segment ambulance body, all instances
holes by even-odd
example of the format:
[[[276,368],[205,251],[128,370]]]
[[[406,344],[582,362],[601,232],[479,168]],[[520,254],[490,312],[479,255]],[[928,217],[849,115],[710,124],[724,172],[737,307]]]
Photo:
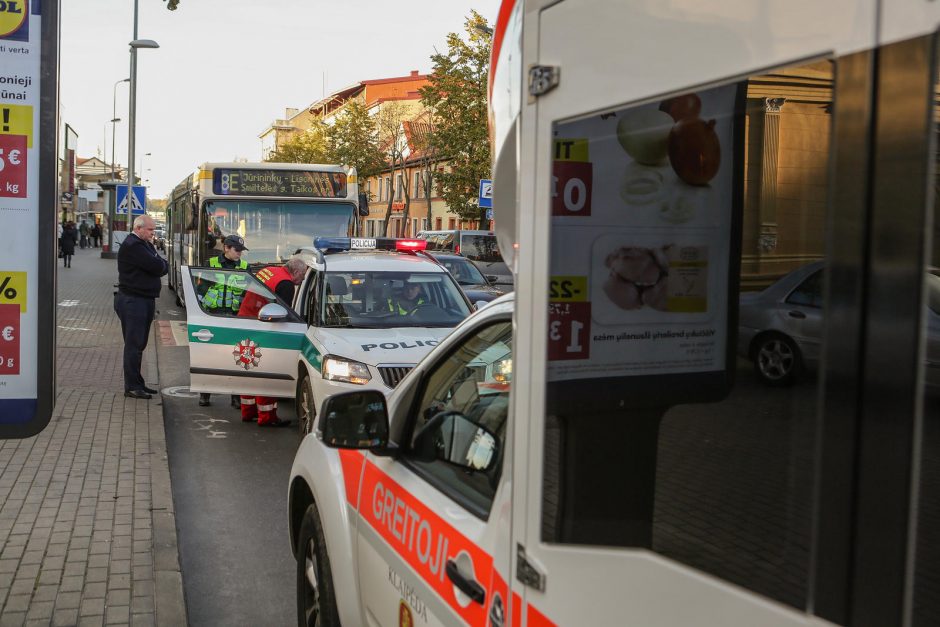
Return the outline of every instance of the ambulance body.
[[[936,577],[940,400],[925,389],[928,332],[940,313],[928,287],[940,264],[940,246],[933,236],[938,5],[916,0],[622,2],[610,0],[505,1],[495,24],[491,73],[494,209],[501,252],[515,275],[516,291],[465,320],[386,397],[371,392],[327,398],[314,437],[306,437],[295,460],[290,487],[291,540],[297,559],[300,620],[353,625],[692,625],[935,624],[940,614],[940,578]],[[781,314],[807,337],[823,337],[818,365],[810,370],[781,324],[760,330],[739,359],[738,303],[797,269],[822,261],[824,274],[786,294]],[[759,353],[807,371],[789,386],[770,386],[754,374],[750,359]]]

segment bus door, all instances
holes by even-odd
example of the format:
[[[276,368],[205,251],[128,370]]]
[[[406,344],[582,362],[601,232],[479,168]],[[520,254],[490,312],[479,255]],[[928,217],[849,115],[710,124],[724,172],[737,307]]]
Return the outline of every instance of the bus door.
[[[529,92],[520,144],[523,181],[535,180],[530,201],[523,184],[521,208],[535,207],[535,220],[519,219],[519,273],[533,279],[517,291],[519,328],[516,349],[532,367],[531,381],[518,371],[514,414],[528,460],[515,475],[514,544],[519,546],[513,579],[524,584],[524,624],[759,625],[812,625],[813,575],[829,547],[820,547],[814,520],[823,419],[853,411],[857,391],[865,199],[849,202],[867,176],[853,160],[864,159],[865,145],[836,153],[835,133],[865,140],[868,118],[852,114],[869,86],[876,4],[839,0],[823,15],[812,1],[772,1],[732,11],[726,3],[634,3],[563,0],[525,18],[539,21],[538,39],[524,42],[539,65],[528,66]],[[823,404],[823,390],[835,380],[846,403],[837,408]],[[851,536],[850,520],[836,516],[825,531]]]
[[[187,327],[190,355],[190,389],[197,392],[238,394],[293,398],[295,394],[298,358],[308,325],[290,307],[290,303],[284,303],[247,271],[183,266],[181,270],[187,313]]]

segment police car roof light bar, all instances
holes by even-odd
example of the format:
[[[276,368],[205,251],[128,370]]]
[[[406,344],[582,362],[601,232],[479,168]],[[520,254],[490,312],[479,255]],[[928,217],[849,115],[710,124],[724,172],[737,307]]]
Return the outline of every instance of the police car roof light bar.
[[[315,237],[314,242],[314,247],[319,250],[327,252],[334,252],[354,250],[383,250],[405,252],[413,252],[424,250],[427,244],[426,240],[389,238],[355,238],[333,237]]]
[[[396,239],[395,244],[396,250],[403,251],[422,251],[426,249],[427,241],[420,239]]]

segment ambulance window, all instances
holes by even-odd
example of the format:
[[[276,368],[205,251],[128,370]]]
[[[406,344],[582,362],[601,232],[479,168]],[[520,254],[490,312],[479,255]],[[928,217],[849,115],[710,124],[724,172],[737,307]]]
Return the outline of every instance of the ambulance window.
[[[826,309],[821,290],[826,254],[833,69],[828,60],[774,71],[731,84],[674,95],[659,102],[618,107],[587,117],[553,124],[552,148],[550,269],[549,324],[541,535],[546,542],[644,548],[798,608],[807,606],[817,422],[818,363]],[[815,307],[796,307],[786,299],[795,292]]]
[[[511,321],[503,321],[485,327],[466,340],[428,373],[408,442],[405,458],[412,468],[438,489],[479,517],[487,518],[501,472],[508,406],[509,386],[512,374]]]
[[[190,268],[190,272],[200,308],[209,315],[223,317],[248,317],[255,318],[262,307],[267,304],[276,302],[275,296],[265,287],[253,279],[244,271],[213,268]]]

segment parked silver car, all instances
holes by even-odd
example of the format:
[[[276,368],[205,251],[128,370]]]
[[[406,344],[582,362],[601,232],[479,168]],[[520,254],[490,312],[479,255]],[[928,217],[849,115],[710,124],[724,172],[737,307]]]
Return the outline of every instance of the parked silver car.
[[[816,368],[820,357],[823,326],[823,293],[824,261],[817,261],[801,267],[787,274],[761,292],[740,294],[738,353],[753,361],[756,374],[769,385],[786,385],[792,383],[804,370]],[[927,285],[926,306],[927,347],[925,383],[934,390],[940,390],[940,269],[931,269],[926,276]]]

